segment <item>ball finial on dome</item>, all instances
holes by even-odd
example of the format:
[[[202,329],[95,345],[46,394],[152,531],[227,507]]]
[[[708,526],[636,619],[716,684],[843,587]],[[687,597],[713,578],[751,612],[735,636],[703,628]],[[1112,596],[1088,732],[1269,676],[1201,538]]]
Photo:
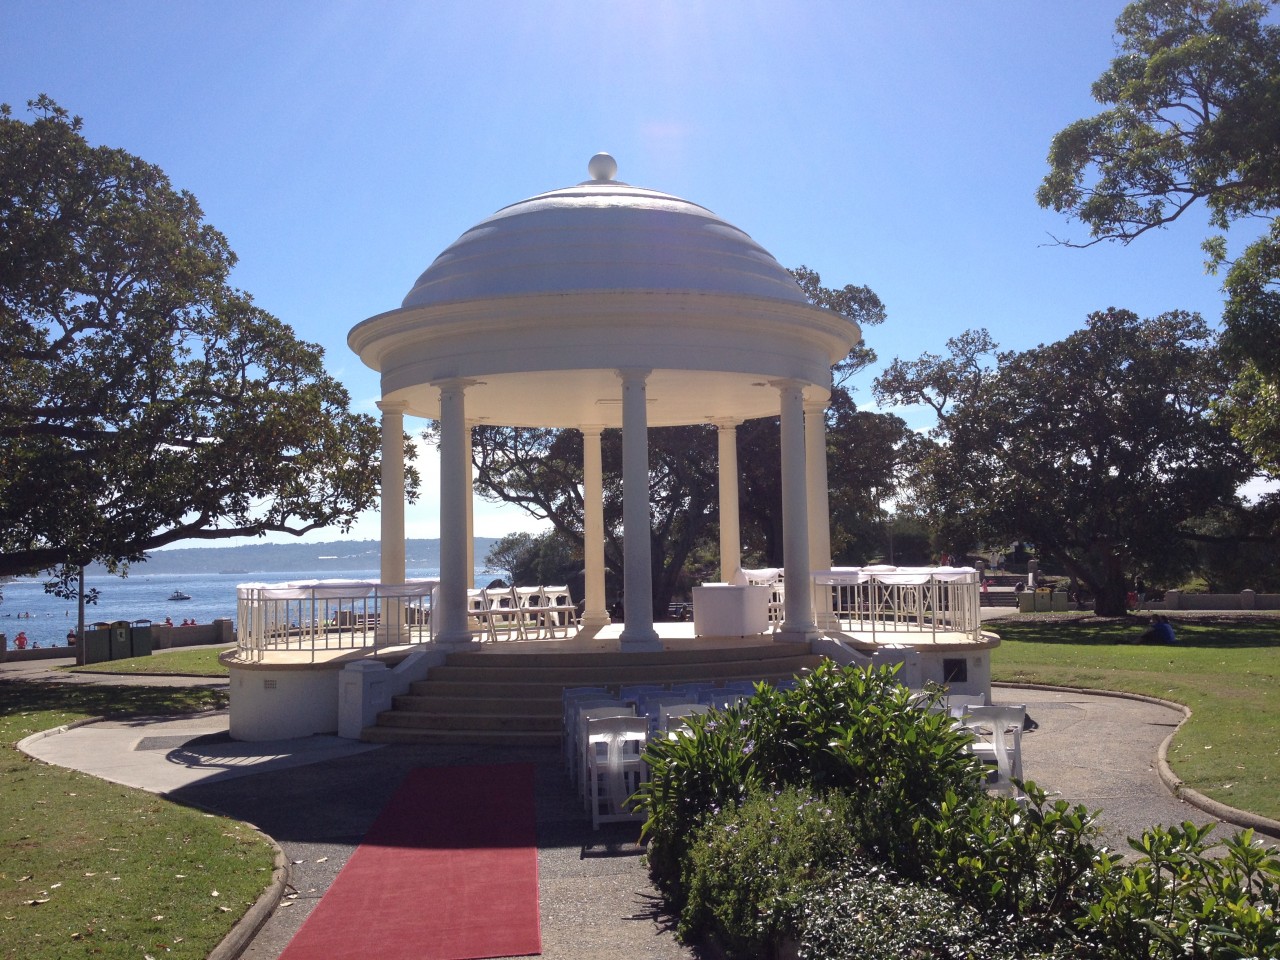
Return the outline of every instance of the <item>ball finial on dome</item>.
[[[595,180],[611,180],[617,172],[617,163],[609,153],[601,152],[593,156],[589,162],[588,171],[591,178]]]

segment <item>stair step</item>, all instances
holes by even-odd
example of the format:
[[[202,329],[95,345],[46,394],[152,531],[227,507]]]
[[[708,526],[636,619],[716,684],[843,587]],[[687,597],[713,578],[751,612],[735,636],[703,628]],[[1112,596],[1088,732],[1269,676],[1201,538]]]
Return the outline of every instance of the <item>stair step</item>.
[[[363,731],[362,739],[375,743],[457,744],[499,744],[516,747],[561,746],[563,690],[572,686],[603,686],[615,691],[623,684],[752,681],[777,682],[819,665],[823,658],[811,653],[807,644],[773,643],[765,645],[674,650],[642,654],[595,651],[546,653],[472,652],[450,654],[443,665],[430,669],[427,679],[413,683],[409,693],[393,698],[393,709],[380,713],[376,725]]]
[[[466,713],[494,714],[517,711],[526,716],[551,716],[557,718],[562,717],[562,694],[557,688],[552,695],[539,698],[532,697],[455,695],[446,688],[433,688],[427,692],[397,696],[393,698],[393,709],[425,713]],[[552,692],[544,688],[538,692],[545,695]]]
[[[378,726],[366,727],[360,736],[363,742],[391,744],[448,745],[458,744],[521,747],[534,747],[561,748],[561,736],[559,732],[554,733],[513,730],[449,730]]]
[[[709,680],[790,676],[802,669],[815,667],[820,659],[811,654],[783,658],[773,658],[763,661],[692,663],[677,667],[669,664],[631,665],[623,668],[607,665],[558,666],[541,669],[445,665],[431,670],[430,679],[439,681],[466,682],[556,683],[562,686],[641,683],[661,683]]]
[[[518,714],[475,714],[455,715],[409,711],[393,709],[379,714],[378,725],[421,729],[493,731],[501,730],[551,733],[559,737],[562,724],[562,716],[531,717]]]

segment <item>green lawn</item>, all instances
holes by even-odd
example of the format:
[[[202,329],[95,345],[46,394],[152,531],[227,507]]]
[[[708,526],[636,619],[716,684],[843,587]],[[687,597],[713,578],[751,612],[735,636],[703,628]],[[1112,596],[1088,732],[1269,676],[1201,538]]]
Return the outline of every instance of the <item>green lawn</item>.
[[[28,759],[12,746],[26,735],[90,716],[176,714],[225,705],[226,693],[202,688],[112,687],[3,681],[0,690],[0,959],[67,960],[74,958],[205,958],[270,881],[274,850],[259,834],[237,821],[206,814],[143,792]]]
[[[187,676],[228,677],[228,670],[218,660],[218,655],[225,652],[225,647],[204,647],[159,653],[149,656],[123,659],[81,666],[63,668],[71,672],[79,672]]]
[[[1280,618],[1264,615],[1169,616],[1178,637],[1174,646],[1135,645],[1144,625],[1139,620],[1094,618],[1086,615],[1020,615],[988,623],[985,628],[1002,636],[1003,643],[992,654],[993,679],[1135,692],[1183,703],[1194,711],[1171,745],[1168,762],[1189,787],[1224,803],[1280,820]]]

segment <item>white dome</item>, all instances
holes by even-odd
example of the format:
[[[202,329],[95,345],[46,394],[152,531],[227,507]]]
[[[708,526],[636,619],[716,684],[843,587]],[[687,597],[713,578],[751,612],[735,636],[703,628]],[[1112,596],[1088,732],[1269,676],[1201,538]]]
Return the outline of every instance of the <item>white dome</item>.
[[[473,227],[443,251],[419,278],[402,303],[404,309],[485,298],[537,294],[661,289],[671,291],[741,295],[804,303],[803,295],[789,273],[747,234],[701,206],[672,195],[611,180],[592,180],[513,203]]]
[[[433,418],[439,411],[439,385],[450,380],[467,381],[467,417],[473,421],[519,426],[618,426],[621,421],[619,369],[650,370],[647,386],[649,424],[658,426],[777,415],[775,382],[804,383],[806,397],[826,398],[831,368],[860,338],[859,326],[846,318],[808,303],[790,273],[745,233],[699,205],[674,196],[608,179],[617,167],[606,153],[591,160],[592,180],[515,203],[476,225],[440,254],[416,282],[399,308],[371,317],[352,328],[347,342],[368,366],[380,372],[384,399],[403,401],[411,414]]]

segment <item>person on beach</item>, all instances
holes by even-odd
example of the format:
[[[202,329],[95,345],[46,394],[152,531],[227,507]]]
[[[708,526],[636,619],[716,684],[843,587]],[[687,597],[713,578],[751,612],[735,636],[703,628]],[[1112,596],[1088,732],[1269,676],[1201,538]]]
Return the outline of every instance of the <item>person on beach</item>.
[[[14,641],[15,647],[18,650],[26,650],[28,643],[28,639],[24,631],[19,631]]]

